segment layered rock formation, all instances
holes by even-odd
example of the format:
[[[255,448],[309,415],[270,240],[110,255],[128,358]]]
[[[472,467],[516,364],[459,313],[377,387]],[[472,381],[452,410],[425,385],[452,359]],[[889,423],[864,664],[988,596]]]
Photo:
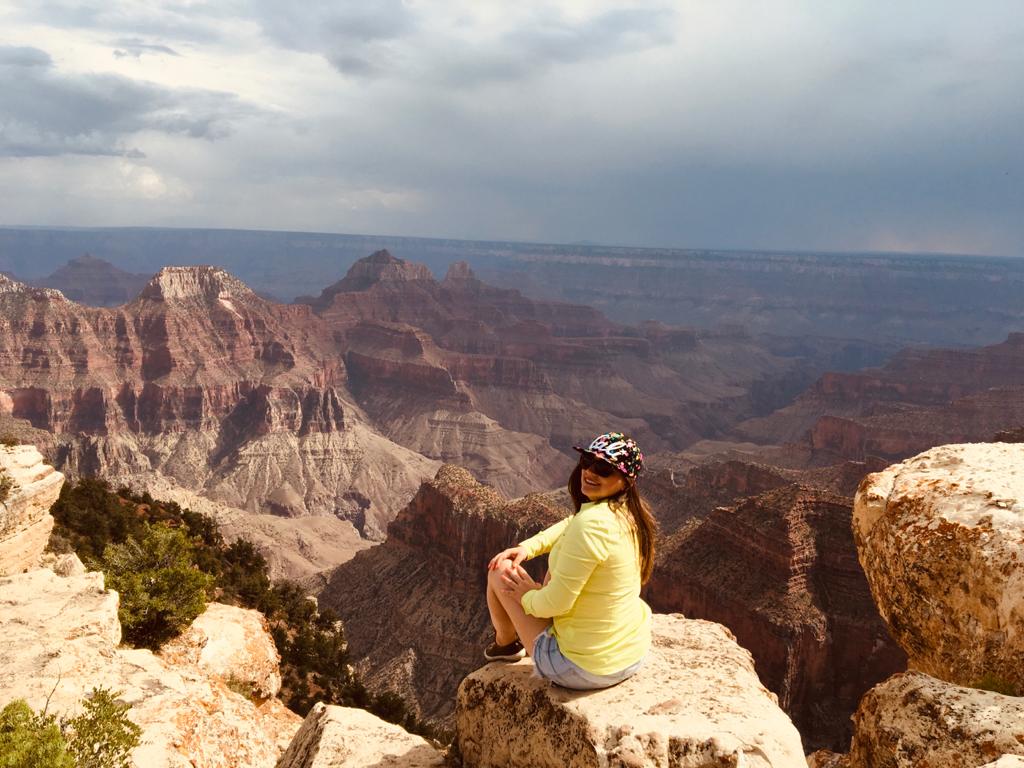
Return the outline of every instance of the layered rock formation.
[[[346,391],[346,370],[329,329],[305,307],[278,305],[260,298],[225,271],[210,267],[162,269],[133,302],[116,309],[85,308],[56,293],[5,281],[0,285],[0,411],[56,435],[53,461],[72,474],[103,474],[117,481],[149,474],[165,478],[233,507],[285,516],[324,514],[351,520],[367,537],[380,539],[388,521],[437,464],[380,436]]]
[[[134,274],[118,268],[109,262],[84,253],[84,255],[72,259],[49,275],[33,282],[41,287],[56,289],[73,301],[90,306],[110,307],[124,304],[136,297],[150,279],[150,274]]]
[[[904,666],[905,658],[886,633],[858,564],[850,530],[851,506],[847,498],[816,488],[790,484],[755,495],[732,507],[718,508],[696,525],[686,526],[664,540],[646,596],[655,611],[677,612],[726,624],[753,654],[760,679],[779,696],[780,704],[801,730],[807,747],[846,747],[850,734],[848,720],[865,690]],[[768,472],[754,477],[772,478]]]
[[[564,450],[575,441],[617,425],[635,435],[650,450],[687,444],[702,436],[718,433],[741,418],[776,407],[805,385],[811,370],[802,358],[778,356],[742,333],[701,333],[649,323],[632,327],[613,322],[589,307],[526,299],[516,291],[494,288],[480,281],[465,264],[453,265],[443,281],[435,281],[425,267],[400,260],[383,250],[356,264],[347,276],[315,298],[304,298],[343,342],[351,390],[389,438],[432,457],[465,466],[506,494],[515,495],[560,483],[569,466],[551,446]]]
[[[1006,755],[1024,756],[1024,698],[1006,696],[997,693],[952,685],[919,672],[909,672],[891,678],[873,689],[865,696],[856,714],[855,735],[849,755],[851,768],[938,766],[945,768],[977,768]],[[1013,765],[1011,761],[1003,760],[1002,765]]]
[[[319,597],[321,605],[335,610],[345,621],[350,654],[371,688],[396,690],[412,705],[417,715],[433,721],[446,721],[454,706],[456,689],[463,676],[480,665],[482,649],[493,639],[485,598],[487,561],[493,554],[556,522],[569,513],[536,496],[510,502],[473,479],[468,471],[445,464],[432,481],[423,484],[409,504],[390,525],[386,541],[336,569]]]
[[[990,684],[1024,696],[1024,445],[1020,444],[944,445],[868,477],[858,493],[854,516],[854,530],[860,557],[875,599],[895,639],[907,650],[912,668],[960,685]]]
[[[0,628],[5,636],[0,648],[0,702],[24,697],[35,710],[46,706],[52,714],[73,712],[93,687],[103,686],[118,692],[120,699],[130,705],[129,717],[143,729],[142,742],[131,755],[136,766],[148,768],[233,768],[240,765],[272,768],[300,725],[300,719],[274,698],[257,704],[212,678],[185,657],[202,657],[202,649],[179,648],[181,659],[164,659],[149,651],[120,648],[121,631],[117,616],[118,594],[104,590],[102,573],[84,573],[80,566],[61,568],[66,577],[44,568],[0,579]],[[264,679],[263,666],[238,659],[226,663],[242,679]],[[217,635],[235,633],[230,620],[207,629]]]
[[[410,734],[399,726],[388,723],[360,709],[325,705],[319,702],[311,710],[286,752],[277,763],[277,768],[427,768],[442,768],[445,764],[442,753],[421,737]]]
[[[0,447],[0,480],[7,488],[5,496],[0,502],[0,577],[21,572],[36,566],[48,542],[54,523],[49,509],[57,499],[64,480],[63,475],[44,462],[38,450],[31,446]]]
[[[98,474],[139,487],[180,486],[232,508],[284,517],[331,515],[351,522],[365,538],[380,540],[389,520],[442,461],[458,462],[509,496],[561,485],[571,465],[563,453],[572,443],[615,426],[633,432],[650,451],[722,432],[736,421],[775,406],[807,381],[814,367],[799,357],[776,355],[741,333],[701,333],[649,323],[634,328],[614,323],[588,307],[528,300],[518,293],[485,285],[463,264],[453,265],[445,279],[437,282],[426,268],[381,252],[356,263],[347,276],[307,304],[282,305],[262,299],[225,271],[212,267],[168,267],[158,272],[133,301],[113,309],[83,307],[55,291],[0,280],[0,418],[20,420],[53,435],[50,458],[71,475]]]
[[[132,271],[152,273],[167,263],[217,263],[245,279],[257,291],[287,298],[317,291],[337,277],[339,265],[346,266],[370,252],[385,248],[425,263],[439,275],[453,262],[466,259],[488,282],[522,289],[528,295],[588,304],[626,323],[657,319],[667,323],[708,327],[741,323],[767,333],[799,337],[827,335],[835,337],[946,345],[986,344],[1024,326],[1019,299],[1024,289],[1024,267],[1017,258],[923,255],[750,252],[523,243],[270,231],[105,228],[59,229],[4,227],[0,232],[0,267],[20,275],[40,275],[85,252],[101,255]],[[833,340],[830,344],[839,352],[848,342]]]
[[[494,274],[506,283],[565,301],[585,301],[613,316],[704,326],[739,324],[786,336],[827,336],[926,344],[986,344],[1024,326],[1019,296],[1024,289],[1024,268],[1016,260],[971,257],[881,254],[833,254],[651,249],[639,251],[610,247],[504,246],[489,261]]]
[[[468,676],[459,688],[455,746],[465,768],[587,768],[601,766],[746,766],[750,768],[806,768],[799,734],[755,674],[750,654],[738,646],[730,632],[720,625],[673,616],[654,616],[652,653],[639,673],[616,687],[583,694],[561,689],[531,674],[532,662],[490,664]]]
[[[892,461],[901,459],[940,444],[989,440],[996,432],[1024,427],[1024,333],[1011,333],[1003,343],[974,349],[948,350],[905,350],[881,368],[852,373],[828,373],[792,404],[766,417],[753,419],[737,427],[736,434],[764,443],[800,442],[812,451],[819,463],[845,459],[862,460],[871,455]]]

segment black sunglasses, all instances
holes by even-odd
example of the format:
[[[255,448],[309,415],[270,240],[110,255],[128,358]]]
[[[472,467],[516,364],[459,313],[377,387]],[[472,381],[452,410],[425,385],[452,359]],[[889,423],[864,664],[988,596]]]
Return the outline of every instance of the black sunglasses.
[[[580,467],[585,470],[588,470],[601,477],[611,477],[617,470],[615,467],[606,461],[591,454],[586,453],[582,453],[580,457]]]

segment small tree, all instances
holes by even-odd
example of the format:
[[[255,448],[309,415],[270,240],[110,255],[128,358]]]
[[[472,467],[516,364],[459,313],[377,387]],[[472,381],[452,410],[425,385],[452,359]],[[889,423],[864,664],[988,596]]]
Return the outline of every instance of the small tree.
[[[83,702],[84,712],[77,717],[62,721],[62,729],[69,743],[69,750],[74,757],[77,768],[131,768],[130,753],[139,743],[142,730],[126,716],[130,705],[117,700],[121,692],[113,692],[105,688],[93,688],[90,694]]]
[[[0,714],[0,768],[76,768],[74,758],[69,752],[60,728],[52,715],[34,713],[24,700],[15,700],[4,707]]]
[[[106,586],[120,593],[119,617],[126,642],[135,646],[155,649],[182,631],[205,609],[207,594],[213,583],[211,576],[198,570],[193,563],[193,546],[183,532],[163,524],[148,526],[142,542],[130,537],[124,544],[110,544],[104,549],[102,567],[106,577]]]

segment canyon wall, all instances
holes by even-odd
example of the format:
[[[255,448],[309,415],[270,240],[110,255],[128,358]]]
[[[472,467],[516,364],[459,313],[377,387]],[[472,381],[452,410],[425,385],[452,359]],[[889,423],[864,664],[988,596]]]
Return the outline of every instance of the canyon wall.
[[[808,748],[843,747],[850,739],[849,718],[865,690],[905,666],[905,657],[889,637],[876,609],[857,560],[850,529],[851,505],[848,498],[818,488],[790,484],[750,497],[734,506],[717,508],[697,525],[683,528],[663,542],[656,569],[645,595],[654,610],[717,621],[731,628],[742,646],[751,650],[760,679],[779,696],[780,704],[799,727]]]
[[[533,496],[510,502],[475,480],[466,470],[445,464],[419,491],[390,525],[386,541],[337,568],[318,597],[321,605],[335,610],[345,621],[350,653],[367,682],[376,690],[393,689],[402,695],[420,716],[449,726],[457,687],[465,675],[482,664],[482,650],[494,639],[485,600],[487,561],[495,554],[569,514],[542,497]],[[530,566],[536,579],[543,576],[537,566]]]
[[[808,450],[814,463],[821,464],[875,457],[888,461],[899,460],[932,447],[948,443],[990,440],[999,431],[1024,427],[1024,333],[1010,333],[1004,342],[974,349],[948,350],[905,350],[882,367],[853,373],[827,373],[791,404],[767,416],[751,419],[736,426],[734,436],[762,443],[795,443]]]

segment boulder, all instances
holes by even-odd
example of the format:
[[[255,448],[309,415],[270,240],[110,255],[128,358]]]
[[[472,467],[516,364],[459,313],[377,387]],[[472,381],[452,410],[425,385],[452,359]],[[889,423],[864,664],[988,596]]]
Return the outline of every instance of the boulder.
[[[281,687],[280,658],[265,617],[257,611],[212,602],[184,633],[161,648],[159,655],[172,664],[191,664],[235,689],[243,688],[255,699],[267,699],[276,696]]]
[[[855,500],[853,525],[859,556],[875,600],[892,636],[908,654],[910,667],[959,685],[985,687],[1024,695],[1024,444],[954,444],[938,447],[864,478]]]
[[[998,759],[981,767],[982,768],[1024,768],[1024,757],[1012,755],[1004,755]]]
[[[94,687],[108,687],[131,707],[127,715],[143,729],[141,743],[131,755],[136,768],[272,768],[302,721],[275,699],[257,703],[239,694],[188,661],[163,659],[149,651],[119,647],[118,594],[104,589],[102,573],[77,573],[73,566],[63,578],[47,568],[0,578],[0,706],[22,697],[37,711],[48,705],[48,711],[58,715],[76,712],[83,697]]]
[[[747,768],[807,768],[800,737],[793,724],[778,706],[776,698],[758,680],[750,653],[739,646],[727,628],[711,622],[686,619],[680,615],[654,615],[653,647],[641,672],[616,687],[592,692],[577,692],[559,688],[533,674],[533,663],[528,659],[514,664],[492,663],[467,676],[458,691],[455,748],[466,768],[585,768],[608,765],[630,767],[743,766]]]
[[[10,483],[6,498],[0,501],[0,576],[23,572],[37,565],[40,557],[48,542],[54,523],[49,509],[57,499],[65,477],[45,463],[41,454],[34,446],[0,446],[0,476],[6,476]]]
[[[854,735],[850,753],[850,768],[976,768],[1005,755],[1024,756],[1024,699],[950,684],[919,672],[908,672],[894,676],[866,693],[854,718]],[[1003,762],[998,768],[1010,767],[1013,762]]]
[[[387,722],[364,710],[318,703],[312,708],[292,742],[277,764],[277,768],[418,768],[439,768],[445,764],[442,753],[421,737],[408,733],[399,726]]]

